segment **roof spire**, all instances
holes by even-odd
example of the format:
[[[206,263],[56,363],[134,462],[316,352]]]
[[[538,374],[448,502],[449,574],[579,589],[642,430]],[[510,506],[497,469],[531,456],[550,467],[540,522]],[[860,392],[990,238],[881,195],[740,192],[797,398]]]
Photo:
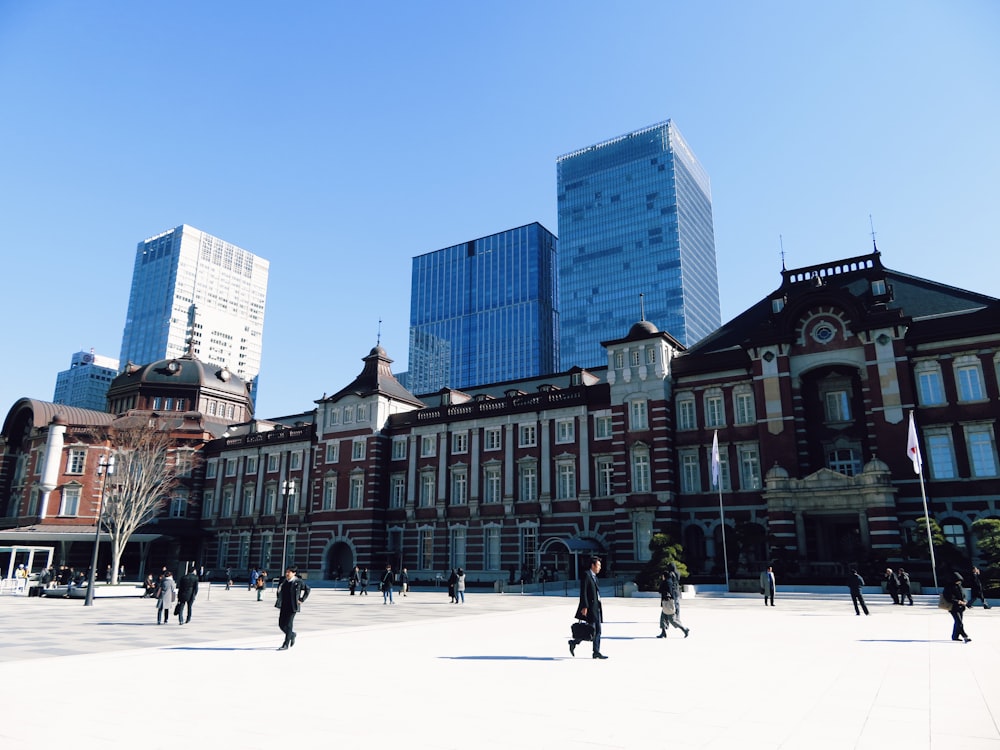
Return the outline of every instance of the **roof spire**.
[[[869,219],[871,231],[872,240],[873,244],[873,253],[878,253],[876,242],[876,233],[874,229],[873,222],[871,213],[869,215]]]
[[[639,293],[640,301],[640,321],[645,321],[644,306],[644,293]]]
[[[381,330],[382,318],[381,320],[381,316],[378,320],[377,337],[377,346],[380,346]]]
[[[782,268],[782,272],[786,272],[785,257],[785,252],[783,246],[783,237],[779,233],[779,239],[780,253]]]

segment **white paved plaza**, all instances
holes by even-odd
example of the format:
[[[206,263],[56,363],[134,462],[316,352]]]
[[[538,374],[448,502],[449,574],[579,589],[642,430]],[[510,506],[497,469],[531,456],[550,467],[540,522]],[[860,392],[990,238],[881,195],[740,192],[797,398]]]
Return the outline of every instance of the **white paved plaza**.
[[[893,607],[884,596],[869,596],[871,617],[855,616],[846,591],[841,599],[788,594],[766,609],[758,597],[699,597],[684,600],[681,615],[692,636],[673,630],[666,640],[657,639],[658,600],[605,598],[604,661],[591,660],[589,644],[582,644],[572,659],[566,644],[576,598],[468,592],[465,605],[450,605],[444,592],[416,592],[388,607],[377,592],[360,599],[341,590],[315,589],[297,621],[298,645],[283,653],[271,597],[259,603],[245,589],[214,586],[197,600],[192,623],[156,626],[153,605],[148,599],[100,600],[90,609],[75,601],[3,597],[0,601],[0,680],[4,695],[1,748],[216,748],[486,748],[803,748],[1000,749],[1000,608],[966,614],[970,645],[950,641],[951,618],[922,596],[914,607]]]

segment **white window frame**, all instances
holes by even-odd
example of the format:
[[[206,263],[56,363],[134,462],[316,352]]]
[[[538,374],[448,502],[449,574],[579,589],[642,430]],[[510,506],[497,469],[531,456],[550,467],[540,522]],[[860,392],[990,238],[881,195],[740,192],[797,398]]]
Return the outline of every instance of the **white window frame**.
[[[704,395],[705,426],[711,429],[725,427],[726,423],[724,404],[725,403],[723,393],[718,389],[712,389]]]
[[[922,436],[926,450],[925,465],[929,464],[929,472],[932,479],[954,479],[958,477],[953,438],[950,430],[946,428],[936,429],[924,429]]]
[[[327,443],[326,446],[326,463],[337,463],[339,460],[339,441],[334,440]]]
[[[991,424],[977,423],[963,425],[968,456],[971,478],[991,478],[997,476],[997,455],[995,438]]]
[[[452,433],[452,454],[468,454],[469,436],[467,431],[463,431]]]
[[[350,480],[350,486],[349,505],[350,509],[355,510],[362,509],[364,504],[364,473],[352,473]]]
[[[484,451],[496,451],[501,449],[502,445],[502,441],[501,428],[497,427],[484,429]]]
[[[915,365],[915,376],[917,383],[917,389],[918,401],[920,405],[926,407],[946,405],[947,401],[945,394],[942,372],[939,363],[935,361],[922,361]]]
[[[700,459],[697,449],[687,449],[679,451],[680,474],[681,484],[681,493],[686,494],[694,494],[702,492],[701,482]]]
[[[407,457],[407,449],[408,439],[405,437],[394,437],[392,441],[392,460],[405,460]]]
[[[596,414],[594,417],[594,440],[610,440],[613,435],[613,423],[611,414]]]
[[[571,459],[559,459],[556,463],[556,499],[561,500],[566,500],[575,499],[577,495],[577,475],[575,462]]]
[[[533,462],[526,461],[519,464],[518,471],[519,500],[523,502],[535,502],[539,499],[538,486],[538,476],[537,465]]]
[[[555,442],[558,444],[571,444],[575,442],[575,420],[571,418],[569,419],[562,419],[556,420],[556,438]]]
[[[451,505],[467,505],[468,501],[468,469],[464,467],[452,469],[451,484]]]
[[[360,461],[365,459],[366,455],[366,440],[363,438],[352,440],[352,461]]]
[[[337,480],[337,475],[332,475],[325,478],[323,484],[323,490],[322,509],[325,511],[333,510],[336,506]]]
[[[631,431],[645,430],[649,428],[648,407],[648,403],[646,399],[642,398],[636,398],[629,401],[629,425]]]
[[[437,436],[435,435],[422,435],[420,438],[420,454],[421,458],[427,458],[436,456]]]
[[[483,502],[487,504],[496,504],[502,502],[502,470],[499,463],[492,463],[484,466],[483,485]]]
[[[737,446],[740,468],[740,489],[744,491],[759,491],[762,487],[760,468],[760,456],[759,447],[755,444],[746,444]]]
[[[80,505],[82,494],[82,487],[78,484],[73,484],[62,487],[59,512],[59,517],[78,517],[80,513]]]
[[[519,447],[533,447],[537,446],[537,426],[534,422],[529,424],[522,424],[518,426],[519,443]]]
[[[754,395],[752,391],[748,389],[740,389],[733,392],[733,401],[734,423],[737,425],[752,425],[756,423],[756,419]]]
[[[394,474],[391,479],[390,500],[390,507],[397,509],[405,507],[406,501],[406,484],[405,475],[401,474]]]
[[[87,449],[71,448],[68,453],[66,474],[81,475],[84,473],[86,467]]]
[[[597,486],[597,497],[611,497],[614,493],[614,478],[615,476],[613,459],[608,456],[600,456],[595,459],[595,467]]]
[[[962,403],[979,402],[985,400],[985,392],[983,384],[983,377],[981,363],[978,358],[969,355],[956,358],[954,365],[954,373],[958,402]]]
[[[696,400],[692,394],[686,394],[678,397],[676,401],[677,409],[677,423],[679,431],[685,431],[694,430],[698,428],[697,417]]]

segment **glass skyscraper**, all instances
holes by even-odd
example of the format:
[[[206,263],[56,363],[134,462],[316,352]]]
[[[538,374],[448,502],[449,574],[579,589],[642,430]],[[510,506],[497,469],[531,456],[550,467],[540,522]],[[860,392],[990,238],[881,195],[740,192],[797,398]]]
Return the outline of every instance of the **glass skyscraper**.
[[[458,389],[474,385],[555,373],[558,367],[558,296],[556,282],[557,238],[537,222],[415,257],[412,266],[410,332],[407,386],[414,394],[427,393],[446,387]]]
[[[119,362],[113,358],[95,354],[93,350],[79,352],[72,355],[70,369],[58,373],[52,403],[61,404],[100,411],[107,411],[106,395],[111,382],[119,373]]]
[[[621,338],[640,317],[640,293],[644,303],[645,319],[688,346],[715,330],[721,323],[710,179],[671,120],[560,156],[557,161],[561,370],[607,364],[607,354],[599,342]]]
[[[187,352],[190,338],[193,355],[204,362],[224,366],[244,380],[252,382],[255,396],[256,379],[260,369],[269,262],[239,247],[187,225],[182,225],[138,243],[126,321],[124,328],[120,359],[123,368],[128,362],[145,364],[161,359],[181,356]]]

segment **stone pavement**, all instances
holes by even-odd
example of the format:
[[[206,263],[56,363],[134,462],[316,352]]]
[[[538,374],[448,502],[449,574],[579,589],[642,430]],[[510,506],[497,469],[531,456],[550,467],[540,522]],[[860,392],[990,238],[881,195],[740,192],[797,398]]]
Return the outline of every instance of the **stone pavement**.
[[[658,600],[605,598],[604,661],[591,660],[589,644],[581,644],[572,659],[566,644],[576,598],[467,592],[465,605],[451,605],[442,591],[417,591],[387,607],[378,593],[352,598],[345,591],[316,588],[297,619],[298,644],[282,653],[272,598],[259,603],[246,589],[215,586],[199,595],[190,625],[157,625],[151,600],[98,600],[89,608],[76,601],[7,597],[0,598],[0,683],[3,687],[0,749],[109,748],[357,748],[457,749],[608,748],[803,748],[1000,749],[1000,613],[978,609],[965,615],[972,644],[950,642],[951,617],[922,596],[914,607],[893,607],[883,595],[868,596],[872,616],[855,616],[848,597],[779,594],[776,608],[764,607],[758,596],[702,596],[682,601],[682,621],[692,629],[689,639],[674,629],[666,640],[657,639]]]

